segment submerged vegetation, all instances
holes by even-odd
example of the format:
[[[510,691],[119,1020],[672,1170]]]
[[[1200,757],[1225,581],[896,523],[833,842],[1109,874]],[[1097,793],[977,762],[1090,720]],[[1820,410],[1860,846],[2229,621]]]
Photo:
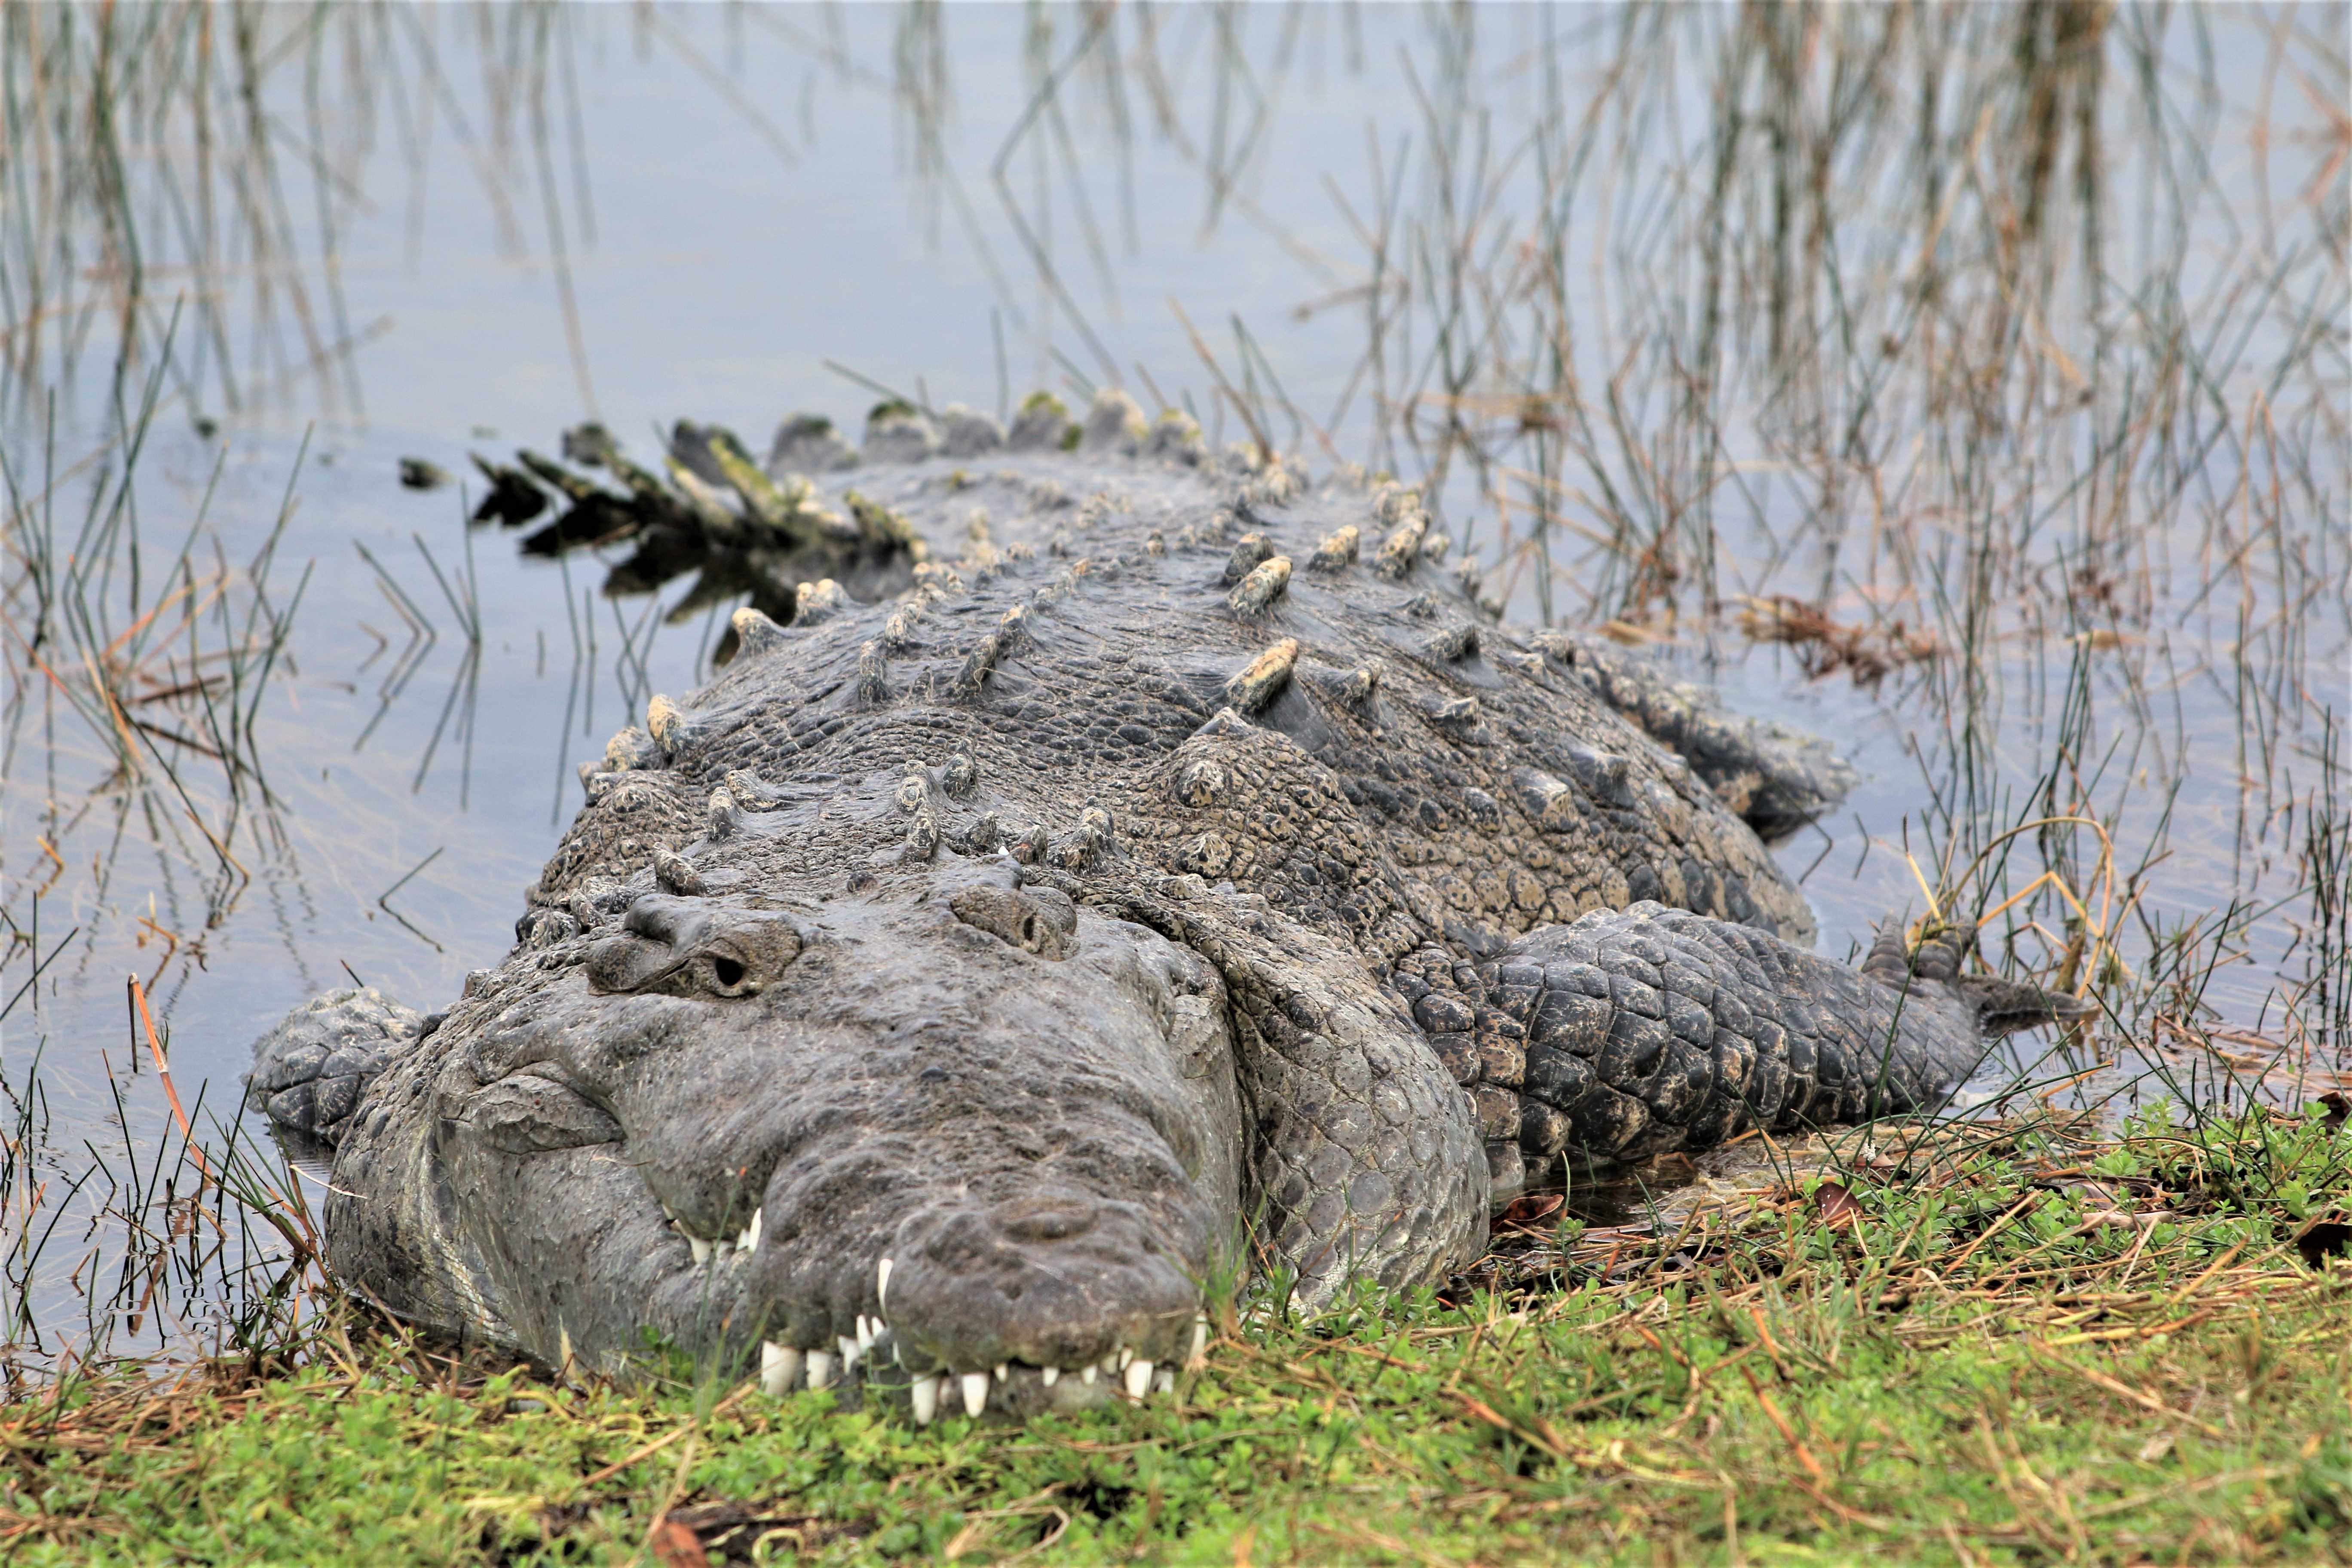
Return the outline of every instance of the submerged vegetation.
[[[0,6],[0,662],[6,673],[0,842],[0,1555],[14,1561],[2352,1561],[2352,790],[2343,735],[2352,653],[2347,21],[2342,11],[2103,5],[1521,8],[1039,6],[1017,19],[998,107],[950,47],[972,15],[919,2],[893,11],[210,6]],[[528,794],[537,862],[578,749],[716,651],[720,608],[621,571],[597,595],[567,562],[527,578],[446,509],[437,533],[347,509],[298,566],[332,457],[367,405],[367,247],[398,249],[378,160],[404,172],[411,256],[444,145],[500,252],[553,296],[545,367],[585,417],[631,366],[582,268],[622,216],[595,164],[599,74],[656,59],[724,110],[736,139],[704,154],[772,176],[821,165],[818,88],[884,104],[919,229],[965,279],[999,414],[1037,379],[1075,399],[1118,384],[1211,433],[1415,479],[1517,616],[1598,626],[1799,722],[1885,744],[1855,812],[1785,847],[1836,942],[1888,911],[1981,922],[1988,960],[2099,1003],[2091,1025],[2003,1047],[1948,1121],[1633,1173],[1515,1205],[1487,1260],[1440,1293],[1298,1320],[1237,1316],[1171,1407],[921,1433],[810,1394],[778,1402],[680,1365],[635,1389],[583,1386],[397,1333],[321,1274],[306,1184],[233,1110],[242,1042],[268,1020],[220,998],[258,965],[306,991],[392,970],[447,989],[468,958],[423,909],[510,899],[451,836],[408,844],[385,825]],[[1180,195],[1211,238],[1297,281],[1287,313],[1138,297],[1144,234]],[[500,682],[562,731],[552,762],[476,763]],[[856,394],[931,406],[926,364],[859,362]],[[331,428],[240,459],[222,437],[293,411]],[[1307,136],[1337,84],[1373,82],[1363,134]],[[389,753],[390,794],[320,792],[308,775]]]

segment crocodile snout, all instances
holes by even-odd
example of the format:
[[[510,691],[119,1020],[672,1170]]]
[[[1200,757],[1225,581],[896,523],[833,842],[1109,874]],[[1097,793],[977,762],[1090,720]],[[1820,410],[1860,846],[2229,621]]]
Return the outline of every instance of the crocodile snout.
[[[1092,1208],[1077,1204],[1055,1202],[1050,1199],[1010,1205],[996,1216],[997,1225],[1006,1236],[1017,1242],[1045,1242],[1061,1240],[1075,1237],[1094,1226],[1097,1215]]]
[[[645,1178],[688,1236],[675,1259],[688,1286],[712,1289],[761,1340],[763,1381],[772,1390],[849,1385],[924,1419],[956,1411],[1017,1417],[1166,1388],[1205,1331],[1204,1304],[1235,1278],[1241,1146],[1223,1130],[1240,1121],[1219,983],[1206,964],[1150,931],[1079,913],[1068,900],[1005,898],[866,914],[845,900],[824,911],[825,934],[722,1040],[668,997],[650,999],[703,1041],[690,1060],[664,1051],[633,1058],[631,1069],[661,1096],[661,1115],[640,1118],[633,1142]],[[1050,928],[1061,945],[1017,942],[1025,919]],[[686,1092],[704,1079],[726,1085],[716,1095]]]
[[[900,1228],[882,1302],[894,1363],[908,1379],[908,1398],[919,1421],[940,1410],[993,1411],[1015,1416],[1100,1402],[1119,1392],[1139,1399],[1170,1385],[1204,1323],[1204,1277],[1212,1268],[1209,1214],[1156,1217],[1137,1205],[1048,1199],[919,1214]]]

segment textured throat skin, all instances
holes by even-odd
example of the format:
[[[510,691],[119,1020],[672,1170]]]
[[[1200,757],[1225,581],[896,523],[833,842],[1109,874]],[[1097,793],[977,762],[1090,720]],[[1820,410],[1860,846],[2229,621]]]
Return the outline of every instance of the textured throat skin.
[[[902,590],[860,604],[830,578],[803,583],[793,625],[738,611],[734,658],[714,682],[616,737],[519,924],[520,946],[436,1021],[350,992],[321,999],[261,1044],[253,1092],[280,1123],[334,1145],[329,1259],[405,1318],[613,1367],[652,1330],[692,1347],[763,1358],[772,1385],[837,1376],[852,1362],[925,1413],[944,1399],[1016,1413],[1150,1388],[1194,1341],[1196,1310],[1253,1272],[1292,1271],[1310,1300],[1360,1277],[1400,1287],[1437,1278],[1482,1246],[1487,1209],[1561,1155],[1615,1160],[1932,1103],[1977,1061],[1983,1008],[1948,952],[1916,960],[1885,943],[1860,971],[1809,955],[1811,913],[1746,819],[1782,828],[1832,800],[1847,776],[1815,743],[1738,720],[1583,639],[1505,628],[1410,491],[1206,454],[1181,422],[1151,431],[1117,397],[1099,404],[1065,454],[1058,426],[1015,451],[963,417],[960,459],[917,416],[894,415],[852,477],[927,552]]]

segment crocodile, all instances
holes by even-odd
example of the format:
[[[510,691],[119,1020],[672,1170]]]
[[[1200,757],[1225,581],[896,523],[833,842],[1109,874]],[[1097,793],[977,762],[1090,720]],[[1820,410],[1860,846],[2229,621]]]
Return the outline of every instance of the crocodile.
[[[1080,418],[1041,396],[1005,426],[961,410],[878,409],[858,447],[810,419],[790,423],[764,468],[722,433],[680,425],[658,479],[593,433],[565,446],[620,489],[550,459],[485,469],[527,521],[534,483],[569,502],[540,546],[618,539],[740,595],[715,678],[682,700],[661,695],[582,773],[585,801],[528,896],[511,953],[430,1016],[369,990],[337,991],[299,1009],[257,1043],[248,1096],[290,1144],[331,1163],[322,1243],[331,1270],[396,1318],[576,1370],[623,1374],[658,1342],[757,1373],[769,1391],[830,1386],[908,1409],[1012,1418],[1168,1389],[1239,1291],[1270,1288],[1313,1305],[1364,1282],[1402,1290],[1437,1281],[1483,1249],[1491,1211],[1566,1161],[1622,1162],[1773,1131],[1936,1107],[2003,1032],[2078,1014],[2081,1005],[1972,965],[1964,931],[1889,924],[1855,966],[1813,954],[1813,918],[1766,842],[1834,802],[1853,775],[1820,742],[1730,714],[1612,643],[1504,623],[1496,599],[1411,488],[1343,467],[1319,479],[1263,447],[1213,451],[1195,422],[1107,394]]]

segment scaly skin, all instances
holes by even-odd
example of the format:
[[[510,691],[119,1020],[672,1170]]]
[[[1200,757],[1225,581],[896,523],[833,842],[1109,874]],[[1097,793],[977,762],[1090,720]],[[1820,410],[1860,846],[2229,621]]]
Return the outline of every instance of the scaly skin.
[[[1780,830],[1832,800],[1848,775],[1818,744],[1734,721],[1599,644],[1504,628],[1408,490],[1342,480],[1314,490],[1283,464],[1206,457],[1188,420],[1150,427],[1116,395],[1073,428],[1051,402],[1027,405],[1006,446],[986,420],[883,410],[866,434],[869,466],[836,471],[846,444],[798,422],[778,442],[818,488],[769,487],[710,433],[680,426],[679,495],[632,468],[627,499],[566,478],[574,512],[635,519],[640,539],[793,616],[739,610],[724,673],[680,704],[661,697],[583,777],[588,801],[531,891],[514,953],[433,1020],[362,992],[324,997],[261,1043],[254,1096],[289,1132],[331,1144],[330,1264],[413,1321],[616,1371],[649,1329],[709,1353],[761,1357],[772,1387],[859,1371],[928,1418],[943,1402],[1017,1414],[1150,1388],[1196,1344],[1196,1311],[1253,1272],[1288,1271],[1310,1301],[1357,1278],[1410,1286],[1469,1260],[1492,1205],[1561,1155],[1611,1160],[1932,1104],[1976,1062],[1986,1030],[2049,1016],[2040,993],[1959,974],[1957,947],[1883,942],[1859,972],[1807,954],[1811,913],[1734,806]],[[375,1055],[317,1048],[377,1030]]]

